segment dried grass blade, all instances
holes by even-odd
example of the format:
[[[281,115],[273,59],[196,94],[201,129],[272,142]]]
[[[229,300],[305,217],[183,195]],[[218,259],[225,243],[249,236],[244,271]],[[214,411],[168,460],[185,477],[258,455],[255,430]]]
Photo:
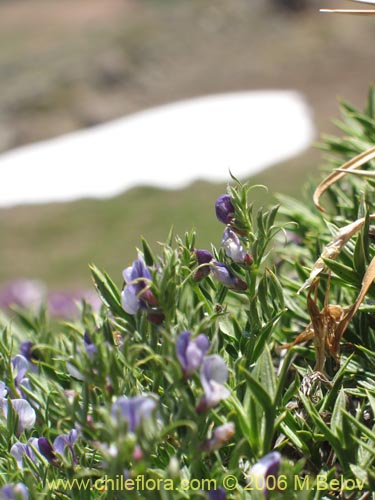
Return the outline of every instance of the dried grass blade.
[[[335,170],[324,179],[317,187],[314,193],[313,198],[314,203],[320,211],[325,212],[325,209],[321,206],[319,202],[322,195],[326,190],[340,179],[346,175],[346,171],[350,171],[358,168],[366,163],[371,160],[375,158],[375,147],[373,147],[368,150],[358,155],[347,162],[341,166],[340,171]]]
[[[373,282],[375,278],[375,256],[370,263],[363,278],[362,283],[361,289],[357,298],[354,304],[350,307],[345,316],[338,327],[335,333],[335,344],[333,347],[337,347],[349,324],[351,320],[357,311],[364,299],[368,290]]]
[[[325,246],[320,256],[315,263],[308,278],[297,293],[300,293],[310,286],[315,280],[320,273],[326,269],[326,265],[324,261],[327,258],[332,260],[336,258],[339,254],[344,245],[348,242],[351,237],[359,231],[365,222],[365,218],[363,217],[349,224],[340,229],[331,242]],[[369,216],[371,219],[375,218],[375,213]]]
[[[352,174],[365,177],[371,178],[375,178],[375,171],[357,170],[344,170],[340,168],[336,169],[336,171],[340,172],[344,172],[348,174]]]

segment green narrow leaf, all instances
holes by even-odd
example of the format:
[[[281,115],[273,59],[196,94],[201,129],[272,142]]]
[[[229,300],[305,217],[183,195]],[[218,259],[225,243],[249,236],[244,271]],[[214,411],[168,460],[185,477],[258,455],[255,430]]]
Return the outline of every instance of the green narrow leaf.
[[[123,309],[121,305],[120,293],[116,286],[107,274],[100,271],[95,265],[91,265],[90,267],[95,286],[101,298],[107,307],[109,307],[114,314],[117,315],[128,318],[132,318]]]
[[[265,412],[271,411],[273,406],[271,397],[265,389],[253,375],[247,370],[243,367],[240,367],[241,372],[243,372],[247,380],[248,384],[247,383],[248,388],[254,396],[256,401],[262,406]]]
[[[145,262],[147,266],[151,266],[154,264],[155,260],[153,253],[148,243],[145,239],[146,238],[141,237],[142,244],[142,248]]]
[[[333,410],[331,420],[331,428],[337,437],[342,439],[343,435],[343,417],[342,410],[346,408],[346,397],[342,387],[338,394]]]
[[[361,283],[361,276],[359,274],[349,267],[334,260],[325,258],[324,262],[330,270],[334,272],[337,276],[347,283],[351,285],[356,287],[360,287]]]

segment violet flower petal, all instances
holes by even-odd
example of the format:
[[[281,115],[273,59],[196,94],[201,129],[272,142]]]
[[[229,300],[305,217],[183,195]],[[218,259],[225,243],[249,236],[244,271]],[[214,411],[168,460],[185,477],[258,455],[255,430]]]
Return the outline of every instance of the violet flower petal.
[[[230,195],[224,194],[217,198],[215,205],[215,209],[216,215],[219,221],[225,224],[230,223],[234,215],[235,211],[233,204],[232,204]]]
[[[19,354],[17,354],[17,355],[13,357],[11,362],[12,368],[13,377],[17,386],[19,386],[27,371],[29,366],[29,362],[28,361],[23,355]]]
[[[186,331],[177,336],[176,347],[177,356],[180,362],[185,377],[191,376],[202,363],[203,359],[209,348],[209,341],[205,334],[198,335],[192,342],[191,339],[191,333]]]
[[[14,500],[19,499],[28,500],[28,491],[26,487],[23,483],[20,482],[14,485],[6,485],[1,488],[0,489],[0,499],[3,500]]]
[[[156,406],[156,402],[152,399],[148,397],[142,396],[131,398],[127,398],[122,396],[115,401],[112,406],[111,411],[112,416],[117,420],[119,415],[128,423],[128,431],[134,433],[137,428],[140,424],[142,420],[149,417]]]

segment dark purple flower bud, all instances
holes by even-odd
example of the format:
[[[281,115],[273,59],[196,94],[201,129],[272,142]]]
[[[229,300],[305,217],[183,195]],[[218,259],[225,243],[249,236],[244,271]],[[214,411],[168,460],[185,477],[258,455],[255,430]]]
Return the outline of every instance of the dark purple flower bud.
[[[269,496],[269,491],[267,488],[267,476],[273,476],[276,478],[278,474],[281,460],[281,454],[276,451],[267,454],[262,458],[251,468],[249,472],[246,476],[246,480],[251,482],[252,484],[256,485],[257,490],[262,490],[266,499],[268,500]]]
[[[6,485],[1,488],[0,489],[0,499],[3,500],[28,500],[28,491],[26,487],[23,483],[20,482],[14,485]]]
[[[213,432],[212,437],[207,440],[201,445],[200,450],[207,452],[211,452],[221,448],[225,444],[234,436],[235,432],[235,426],[233,422],[229,422],[216,428]]]
[[[219,489],[209,491],[207,497],[208,500],[226,500],[227,496],[226,495],[226,491],[225,489],[220,487]]]
[[[125,287],[121,294],[122,308],[128,313],[134,315],[142,307],[146,309],[147,305],[156,306],[157,302],[155,297],[149,288],[152,277],[150,272],[146,266],[141,255],[139,255],[137,260],[133,262],[132,266],[126,268],[123,272],[123,276],[125,283]]]
[[[56,437],[53,443],[53,448],[55,452],[61,455],[65,455],[65,449],[68,448],[72,455],[73,461],[76,462],[76,458],[74,450],[74,444],[78,437],[78,432],[76,429],[72,429],[68,434],[62,434]]]
[[[31,361],[36,358],[34,357],[33,356],[32,350],[33,348],[33,343],[30,341],[23,341],[20,345],[19,350],[20,354],[25,357],[28,361]]]
[[[235,262],[237,263],[244,264],[242,263],[250,264],[253,262],[253,258],[248,254],[244,250],[240,240],[236,233],[230,228],[226,227],[223,234],[222,242],[222,246],[225,250],[225,254]]]
[[[140,424],[142,420],[149,418],[151,414],[156,407],[156,402],[151,398],[143,396],[140,396],[131,398],[122,397],[118,398],[113,404],[111,408],[112,417],[118,420],[121,418],[127,422],[128,427],[128,431],[134,433]]]
[[[199,267],[200,266],[196,272],[193,277],[194,281],[199,281],[209,274],[210,270],[210,268],[208,264],[213,260],[213,257],[211,253],[205,250],[199,249],[195,249],[195,253]]]
[[[97,352],[97,347],[94,343],[92,339],[87,331],[85,331],[83,338],[85,349],[87,354],[90,359],[91,360],[92,360]]]
[[[162,324],[165,318],[165,317],[164,313],[160,310],[151,310],[147,312],[147,318],[149,322],[155,324],[155,325],[159,325]]]
[[[234,216],[235,212],[234,206],[231,201],[231,197],[226,194],[221,196],[216,200],[215,207],[216,215],[219,221],[225,224],[229,224],[232,220]]]
[[[247,285],[244,281],[237,277],[233,275],[229,269],[224,264],[219,262],[215,260],[210,264],[212,274],[217,281],[230,288],[237,291],[243,291],[247,289]]]
[[[10,454],[13,455],[17,462],[18,467],[22,469],[23,467],[23,459],[25,455],[34,462],[36,461],[36,457],[34,452],[32,448],[33,447],[38,450],[38,438],[32,438],[26,443],[16,443],[12,446],[10,450]]]
[[[202,334],[198,335],[194,340],[191,340],[191,332],[185,331],[178,336],[176,343],[176,353],[182,368],[183,374],[185,378],[189,377],[201,366],[203,359],[209,348],[209,341],[206,335]]]
[[[41,454],[51,463],[52,463],[56,460],[56,456],[53,447],[46,437],[42,437],[38,439],[38,447]]]
[[[227,382],[228,376],[228,369],[223,359],[218,355],[212,355],[204,358],[202,365],[201,364],[200,377],[201,383],[205,394],[198,403],[196,410],[199,413],[206,411],[211,408],[215,407],[220,401],[229,397],[230,393],[228,389],[223,386]]]

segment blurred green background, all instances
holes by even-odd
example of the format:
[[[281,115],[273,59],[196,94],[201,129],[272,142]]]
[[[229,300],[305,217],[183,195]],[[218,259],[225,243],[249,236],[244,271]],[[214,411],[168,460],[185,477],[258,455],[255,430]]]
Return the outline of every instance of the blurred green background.
[[[374,79],[374,19],[319,14],[319,7],[344,6],[341,1],[311,0],[306,9],[295,12],[278,7],[274,0],[0,0],[0,151],[94,125],[146,108],[185,98],[214,93],[257,89],[294,89],[302,92],[312,107],[317,131],[327,133],[335,131],[330,119],[338,115],[337,97],[341,97],[362,108],[370,84]],[[197,246],[206,247],[211,243],[220,244],[222,228],[214,216],[214,200],[225,190],[225,186],[198,181],[182,191],[167,191],[145,187],[133,189],[114,199],[101,201],[85,200],[70,203],[18,207],[0,210],[0,283],[20,277],[42,279],[50,286],[72,288],[90,285],[88,263],[93,262],[110,273],[116,282],[121,282],[121,270],[135,258],[135,247],[140,245],[140,235],[146,237],[154,248],[165,238],[171,226],[180,234],[195,226],[198,233]],[[299,157],[265,171],[255,177],[252,182],[266,184],[271,191],[302,196],[302,187],[308,176],[317,176],[321,154],[312,149]],[[270,196],[259,190],[257,202],[268,203]]]

